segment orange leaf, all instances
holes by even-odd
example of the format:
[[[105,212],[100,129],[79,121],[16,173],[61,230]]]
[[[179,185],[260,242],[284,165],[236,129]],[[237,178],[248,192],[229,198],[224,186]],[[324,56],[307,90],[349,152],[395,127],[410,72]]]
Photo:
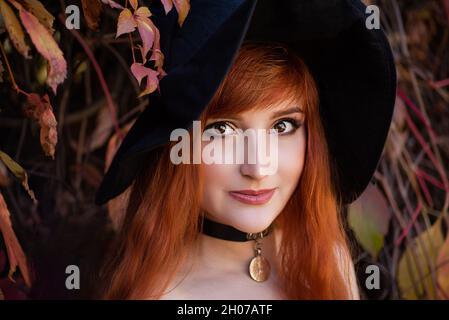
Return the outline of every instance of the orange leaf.
[[[118,19],[117,28],[116,38],[123,34],[129,33],[135,31],[137,24],[133,16],[132,12],[128,9],[124,9],[120,14]]]
[[[32,199],[35,205],[38,201],[35,197],[34,193],[30,188],[28,184],[28,176],[25,170],[8,155],[0,150],[0,159],[3,163],[11,172],[21,183],[22,185],[28,193],[31,199]]]
[[[174,6],[175,6],[178,13],[178,22],[180,26],[182,26],[187,16],[190,9],[190,0],[173,0]]]
[[[53,34],[55,30],[53,29],[54,17],[51,13],[47,11],[47,9],[43,6],[41,2],[37,0],[23,0],[22,3],[24,8],[32,14],[37,17],[40,23],[44,25],[51,34]]]
[[[0,13],[3,18],[5,26],[9,34],[10,38],[13,43],[15,47],[25,58],[30,59],[29,52],[29,48],[25,41],[25,36],[21,25],[15,14],[12,9],[4,0],[0,0]]]
[[[147,17],[148,18],[152,16],[152,14],[148,7],[141,7],[137,9],[134,14],[137,16],[143,17]]]
[[[29,105],[25,111],[26,116],[34,119],[39,122],[40,128],[41,126],[40,137],[41,145],[44,151],[47,156],[51,156],[54,161],[55,148],[58,140],[57,131],[57,122],[53,113],[52,107],[50,103],[49,98],[47,94],[42,98],[38,95],[33,93],[28,96],[28,101]]]
[[[10,214],[5,201],[1,193],[0,194],[0,230],[4,240],[6,247],[10,265],[10,270],[8,275],[10,279],[14,281],[12,277],[18,265],[21,271],[24,281],[29,288],[31,285],[31,279],[29,271],[26,257],[21,247],[13,230],[12,225],[10,218]]]
[[[84,16],[86,20],[88,27],[93,30],[96,31],[98,30],[98,25],[101,13],[103,8],[101,3],[100,0],[82,0],[82,5]]]
[[[187,17],[188,13],[190,10],[190,0],[161,0],[162,3],[166,14],[172,9],[174,5],[178,13],[178,22],[180,26],[182,26],[186,17]]]
[[[39,52],[48,62],[48,69],[47,83],[52,89],[55,94],[58,85],[62,83],[67,76],[67,65],[62,52],[54,39],[48,31],[38,20],[35,16],[25,10],[21,9],[20,14],[21,20],[30,36],[33,43]]]
[[[129,0],[130,3],[133,9],[136,10],[138,6],[138,0]]]

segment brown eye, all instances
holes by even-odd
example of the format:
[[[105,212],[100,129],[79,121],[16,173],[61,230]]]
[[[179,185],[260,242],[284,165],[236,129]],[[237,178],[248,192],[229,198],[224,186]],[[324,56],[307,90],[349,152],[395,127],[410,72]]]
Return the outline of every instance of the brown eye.
[[[281,133],[285,131],[287,127],[288,126],[284,123],[286,122],[281,122],[277,123],[274,127],[277,131]]]
[[[224,134],[226,132],[226,128],[227,126],[225,124],[221,123],[219,124],[214,125],[214,127],[213,128],[217,130],[217,132],[221,133],[219,134]]]
[[[204,132],[209,135],[216,136],[221,136],[233,134],[235,131],[231,125],[229,123],[225,122],[217,122],[206,126]]]
[[[283,119],[276,122],[271,130],[276,131],[277,134],[285,134],[294,133],[302,124],[302,123],[294,119],[293,119],[287,118],[289,119]]]
[[[296,120],[290,119],[285,119],[277,122],[273,127],[274,130],[279,134],[285,134],[293,132],[300,126]]]

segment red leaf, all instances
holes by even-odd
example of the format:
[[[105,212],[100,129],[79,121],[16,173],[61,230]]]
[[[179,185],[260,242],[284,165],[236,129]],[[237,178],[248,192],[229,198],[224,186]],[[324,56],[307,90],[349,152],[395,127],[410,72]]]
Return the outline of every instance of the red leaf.
[[[47,83],[52,89],[55,94],[58,85],[62,83],[67,76],[67,64],[59,47],[47,29],[40,23],[36,17],[25,10],[21,9],[20,14],[21,20],[30,36],[33,43],[39,52],[48,62]]]
[[[25,255],[22,249],[12,228],[12,224],[10,218],[10,214],[5,201],[1,193],[0,194],[0,231],[3,236],[6,247],[10,265],[9,278],[12,279],[12,276],[16,270],[18,265],[27,286],[31,287],[31,279],[30,274],[28,269],[27,260]]]
[[[95,31],[98,30],[98,23],[100,19],[100,16],[102,12],[102,7],[103,9],[101,2],[98,0],[82,0],[82,6],[84,14],[87,24],[89,28]]]
[[[33,93],[28,96],[28,101],[29,105],[25,111],[26,116],[30,117],[39,122],[40,128],[41,126],[40,137],[41,145],[46,155],[51,156],[54,160],[55,148],[58,140],[57,131],[57,122],[53,113],[52,107],[50,103],[49,98],[47,94],[42,98],[38,95]]]

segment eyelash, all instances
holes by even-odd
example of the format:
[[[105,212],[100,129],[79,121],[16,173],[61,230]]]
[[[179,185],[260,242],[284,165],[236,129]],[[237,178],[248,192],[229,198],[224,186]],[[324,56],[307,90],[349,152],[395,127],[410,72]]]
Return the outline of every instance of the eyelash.
[[[303,123],[293,118],[283,118],[278,120],[277,120],[275,124],[273,126],[281,122],[286,121],[290,122],[292,125],[294,129],[290,132],[283,134],[282,133],[279,135],[287,135],[295,133],[295,131],[301,127]]]
[[[303,123],[293,118],[283,118],[278,120],[272,125],[274,126],[284,121],[290,122],[294,129],[290,132],[286,133],[281,133],[278,135],[288,135],[292,134],[298,129],[302,126]],[[217,121],[206,126],[204,130],[207,130],[214,127],[215,126],[222,124],[228,125],[234,128],[236,127],[230,122],[228,121]]]

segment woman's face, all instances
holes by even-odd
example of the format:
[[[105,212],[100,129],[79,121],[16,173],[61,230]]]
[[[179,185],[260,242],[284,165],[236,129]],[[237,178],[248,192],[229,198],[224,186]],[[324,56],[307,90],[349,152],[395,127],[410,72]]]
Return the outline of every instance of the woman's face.
[[[266,129],[266,142],[273,133],[277,138],[277,151],[269,153],[269,143],[265,142],[265,151],[255,151],[253,157],[248,156],[252,150],[262,150],[262,139],[255,140],[256,149],[251,149],[250,144],[246,143],[244,161],[235,161],[231,164],[217,163],[207,164],[203,161],[201,165],[204,184],[204,188],[201,205],[209,219],[230,225],[244,232],[260,232],[270,225],[283,209],[296,187],[304,166],[306,147],[306,133],[304,124],[305,118],[300,104],[289,101],[282,101],[271,107],[258,110],[250,110],[235,116],[224,118],[209,118],[205,124],[204,133],[216,137],[211,142],[202,142],[202,149],[213,143],[220,143],[224,139],[235,138],[240,134],[237,129],[264,132],[259,129]],[[268,165],[276,162],[276,170],[266,170]],[[223,147],[225,153],[230,150]],[[263,158],[262,152],[267,157]]]

